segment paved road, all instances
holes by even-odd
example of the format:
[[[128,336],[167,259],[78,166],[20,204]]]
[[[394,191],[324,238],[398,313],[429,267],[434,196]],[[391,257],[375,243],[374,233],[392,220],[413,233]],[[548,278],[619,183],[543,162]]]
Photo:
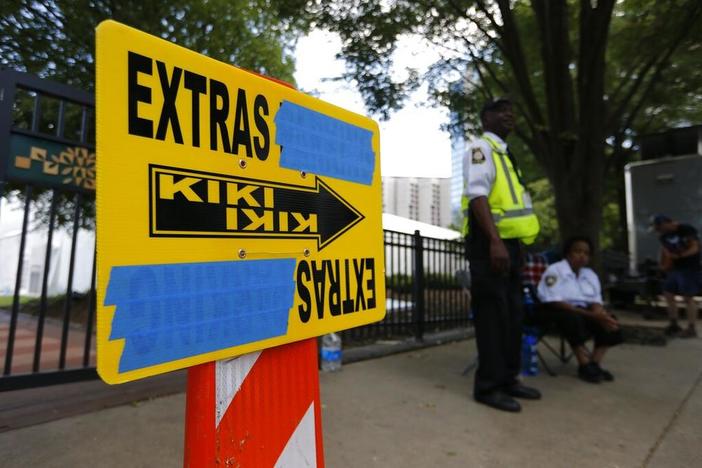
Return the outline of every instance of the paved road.
[[[15,375],[32,372],[36,342],[36,337],[38,322],[37,317],[26,314],[19,314],[15,334],[11,374]],[[63,328],[62,321],[51,318],[46,318],[44,324],[40,358],[40,370],[49,371],[58,369],[60,356],[62,332]],[[85,343],[85,328],[72,324],[68,328],[65,368],[83,367]],[[11,315],[9,311],[0,309],[0,365],[4,369],[10,327]],[[89,358],[89,365],[95,366],[95,340],[93,335],[91,342],[91,348]]]
[[[686,341],[676,340],[664,347],[625,345],[612,352],[607,366],[618,376],[614,383],[593,385],[577,381],[573,364],[565,366],[557,378],[542,375],[527,379],[545,393],[542,401],[525,403],[521,415],[502,413],[477,404],[469,398],[472,378],[460,374],[474,354],[474,341],[469,340],[347,365],[341,373],[321,375],[326,465],[333,468],[370,467],[616,467],[702,467],[702,339]],[[0,433],[0,467],[178,467],[182,465],[183,416],[184,396],[179,394]]]

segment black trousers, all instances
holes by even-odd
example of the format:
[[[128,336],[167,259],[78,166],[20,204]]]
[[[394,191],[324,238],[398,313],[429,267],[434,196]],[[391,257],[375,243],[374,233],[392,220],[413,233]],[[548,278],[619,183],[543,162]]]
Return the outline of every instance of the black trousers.
[[[515,384],[520,371],[522,326],[523,320],[521,272],[522,264],[522,255],[519,241],[510,239],[504,241],[510,256],[510,271],[505,274],[497,274],[491,270],[489,258],[471,258],[470,265],[472,281],[472,304],[478,355],[478,367],[475,374],[474,395],[483,395]]]
[[[594,338],[595,347],[608,347],[615,346],[623,342],[623,335],[621,329],[610,331],[606,330],[600,323],[593,319],[554,306],[547,303],[543,303],[536,308],[535,313],[534,320],[537,325],[542,324],[553,324],[569,343],[573,347],[577,347],[582,345],[591,338]]]

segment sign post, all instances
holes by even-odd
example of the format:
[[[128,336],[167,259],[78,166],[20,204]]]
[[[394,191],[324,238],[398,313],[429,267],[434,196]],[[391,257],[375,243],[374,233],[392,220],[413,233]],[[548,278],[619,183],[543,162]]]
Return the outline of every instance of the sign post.
[[[188,371],[188,387],[186,400],[185,467],[208,466],[213,459],[222,466],[260,467],[265,466],[288,467],[324,467],[316,339],[309,339],[230,359],[191,367]]]
[[[105,21],[97,29],[97,127],[98,373],[107,383],[120,383],[190,367],[187,404],[186,466],[231,465],[246,466],[323,466],[315,336],[381,320],[385,313],[385,299],[378,127],[374,121],[303,94],[279,83],[211,59],[113,21]]]

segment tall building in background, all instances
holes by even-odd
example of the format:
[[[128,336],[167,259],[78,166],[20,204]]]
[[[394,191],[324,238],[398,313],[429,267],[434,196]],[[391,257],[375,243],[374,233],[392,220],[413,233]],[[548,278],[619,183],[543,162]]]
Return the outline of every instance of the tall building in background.
[[[459,117],[457,113],[453,111],[449,114],[450,120],[450,125],[449,130],[451,142],[451,171],[450,194],[451,223],[455,226],[460,226],[462,223],[461,200],[463,189],[463,157],[468,143],[462,128],[459,124]],[[451,90],[455,92],[461,92],[465,86],[465,81],[461,80],[455,82],[450,85]]]
[[[442,227],[448,227],[451,223],[451,204],[450,195],[452,179],[447,178],[382,177],[383,203],[383,212]]]
[[[460,225],[462,215],[461,210],[461,200],[463,189],[463,169],[462,167],[464,154],[467,143],[463,135],[458,135],[456,131],[451,131],[451,167],[450,190],[450,200],[451,220],[456,225]]]

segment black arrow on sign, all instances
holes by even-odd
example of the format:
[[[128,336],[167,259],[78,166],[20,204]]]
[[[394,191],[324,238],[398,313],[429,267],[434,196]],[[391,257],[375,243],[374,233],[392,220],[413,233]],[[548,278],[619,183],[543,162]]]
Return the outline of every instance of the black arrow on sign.
[[[319,251],[364,219],[363,215],[345,200],[320,178],[315,176],[315,187],[309,187],[188,170],[150,165],[151,237],[215,237],[316,239]]]
[[[275,207],[283,211],[317,215],[317,235],[307,237],[317,237],[320,250],[362,220],[364,216],[339,195],[321,179],[315,176],[316,183],[314,191],[303,190],[290,188],[280,188],[275,190]]]

